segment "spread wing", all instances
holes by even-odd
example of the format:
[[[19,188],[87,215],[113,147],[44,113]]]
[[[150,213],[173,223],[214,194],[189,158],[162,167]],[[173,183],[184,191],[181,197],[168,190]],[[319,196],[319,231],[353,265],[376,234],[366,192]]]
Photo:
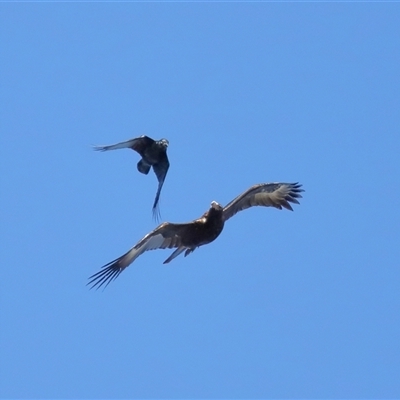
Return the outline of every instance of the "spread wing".
[[[152,145],[155,141],[147,136],[143,135],[141,137],[128,140],[129,141],[120,142],[112,145],[98,146],[93,146],[94,150],[99,151],[105,151],[126,148],[130,148],[138,152],[142,157],[146,148]]]
[[[153,205],[153,216],[156,220],[160,218],[160,213],[158,205],[160,195],[162,187],[170,165],[166,154],[165,152],[159,162],[153,165],[153,169],[157,177],[158,181],[159,182],[157,191]]]
[[[90,280],[87,285],[91,285],[91,288],[97,287],[98,288],[105,284],[105,287],[112,281],[118,277],[120,273],[139,257],[143,252],[150,250],[170,248],[178,248],[179,252],[176,250],[167,262],[171,260],[181,253],[186,248],[182,246],[182,238],[193,223],[192,222],[188,223],[176,224],[164,222],[151,232],[145,236],[133,247],[126,253],[120,257],[104,265],[100,271],[89,277]]]
[[[246,191],[234,199],[223,209],[224,219],[226,221],[240,211],[244,210],[251,207],[256,206],[274,207],[280,209],[285,208],[293,211],[293,210],[289,202],[299,204],[297,199],[302,197],[300,193],[304,191],[301,187],[302,185],[298,183],[267,183],[263,184],[257,184],[251,187]]]

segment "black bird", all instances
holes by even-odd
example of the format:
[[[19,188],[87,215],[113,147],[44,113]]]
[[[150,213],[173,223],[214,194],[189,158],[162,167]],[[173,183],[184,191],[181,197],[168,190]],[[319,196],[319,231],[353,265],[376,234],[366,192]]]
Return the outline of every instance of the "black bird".
[[[127,253],[103,266],[101,270],[90,277],[89,286],[99,288],[104,284],[108,285],[113,280],[138,257],[146,251],[158,249],[177,248],[163,263],[168,263],[184,251],[185,257],[198,247],[214,241],[222,231],[226,221],[240,211],[255,206],[274,207],[278,209],[286,208],[293,211],[290,202],[299,204],[297,199],[301,197],[301,184],[295,183],[266,183],[264,184],[256,184],[230,202],[227,206],[223,207],[218,202],[212,201],[209,209],[200,218],[188,223],[174,223],[164,222],[145,236],[133,247]]]
[[[147,136],[143,135],[141,137],[122,142],[113,145],[101,146],[94,146],[94,150],[101,151],[114,150],[116,149],[129,148],[136,151],[142,157],[137,166],[138,171],[147,175],[152,166],[159,182],[158,187],[152,210],[154,218],[157,220],[160,216],[159,208],[158,206],[160,194],[169,166],[169,161],[167,155],[167,148],[170,142],[166,139],[163,139],[156,141]]]

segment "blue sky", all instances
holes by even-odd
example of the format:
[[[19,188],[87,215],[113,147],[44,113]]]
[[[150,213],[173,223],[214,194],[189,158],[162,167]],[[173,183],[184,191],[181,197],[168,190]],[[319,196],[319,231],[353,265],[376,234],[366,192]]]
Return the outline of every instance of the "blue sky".
[[[1,161],[1,371],[0,396],[10,398],[393,398],[400,397],[400,244],[400,134],[400,5],[396,3],[81,3],[0,3]],[[91,291],[85,286],[88,277],[106,263],[123,254],[155,226],[150,212],[156,189],[155,175],[143,176],[136,171],[137,154],[126,149],[107,153],[93,152],[91,145],[113,143],[142,135],[168,139],[171,165],[161,196],[162,220],[181,223],[199,217],[214,199],[224,205],[256,182],[302,182],[306,193],[294,212],[257,207],[243,212],[230,219],[218,240],[164,266],[162,262],[172,251],[162,250],[144,253],[104,291]]]

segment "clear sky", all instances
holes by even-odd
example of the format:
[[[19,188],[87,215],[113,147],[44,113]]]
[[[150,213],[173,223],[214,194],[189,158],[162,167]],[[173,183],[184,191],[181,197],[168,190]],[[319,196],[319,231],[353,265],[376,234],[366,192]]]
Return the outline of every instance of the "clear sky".
[[[10,398],[311,398],[400,397],[400,33],[400,3],[235,3],[109,3],[0,3],[1,199],[1,371],[0,396]],[[168,139],[171,166],[161,196],[162,221],[181,222],[193,220],[207,210],[212,200],[225,204],[254,184],[264,182],[301,182],[306,193],[292,212],[258,207],[243,212],[230,219],[218,240],[166,265],[161,264],[172,251],[160,250],[144,253],[104,291],[87,290],[87,278],[106,263],[123,254],[156,225],[150,212],[157,185],[155,176],[137,173],[138,155],[129,149],[103,153],[92,151],[93,144],[109,144],[143,135]]]

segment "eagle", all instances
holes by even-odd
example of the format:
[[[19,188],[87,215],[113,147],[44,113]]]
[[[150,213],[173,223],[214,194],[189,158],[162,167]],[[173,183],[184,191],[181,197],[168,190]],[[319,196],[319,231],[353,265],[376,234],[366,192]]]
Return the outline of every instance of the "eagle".
[[[143,134],[142,136],[112,145],[100,146],[94,146],[94,150],[99,151],[105,151],[125,148],[129,148],[136,151],[142,157],[137,164],[138,171],[147,175],[152,167],[158,180],[158,187],[152,209],[154,219],[157,220],[160,218],[160,212],[158,207],[161,190],[169,168],[169,161],[167,155],[167,149],[170,142],[166,139],[155,140]]]
[[[198,247],[213,242],[220,234],[224,227],[224,223],[240,211],[255,206],[274,207],[281,210],[283,208],[293,211],[290,203],[299,204],[298,198],[302,197],[300,193],[304,191],[299,183],[263,183],[254,185],[223,207],[217,201],[212,201],[209,209],[199,218],[187,223],[175,223],[165,222],[161,224],[145,236],[125,254],[103,266],[101,270],[89,277],[90,288],[99,288],[105,284],[105,287],[142,254],[149,250],[172,248],[177,249],[163,262],[167,264],[183,252],[185,257]]]

